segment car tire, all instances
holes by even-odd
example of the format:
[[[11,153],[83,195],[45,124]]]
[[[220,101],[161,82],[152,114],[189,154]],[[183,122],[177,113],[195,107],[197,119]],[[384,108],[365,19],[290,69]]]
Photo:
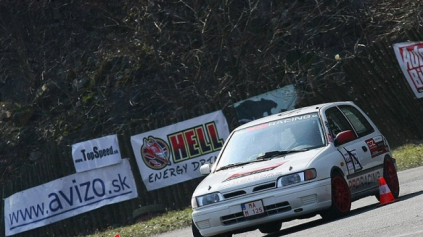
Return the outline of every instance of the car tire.
[[[203,237],[196,226],[195,225],[193,221],[192,222],[192,231],[193,237]],[[226,234],[222,234],[214,236],[212,237],[232,237],[232,234],[230,234],[224,233]]]
[[[263,225],[259,227],[259,230],[261,233],[268,234],[276,232],[280,230],[282,226],[282,222],[272,222]]]
[[[389,188],[395,199],[397,199],[399,195],[400,188],[399,183],[397,172],[393,159],[389,158],[385,158],[384,163],[383,176]],[[375,195],[377,199],[379,202],[380,200],[380,196],[379,192]]]
[[[341,217],[345,215],[350,211],[351,207],[351,195],[349,187],[347,183],[343,177],[339,173],[335,173],[331,179],[332,199],[332,204],[330,208],[320,213],[323,219],[332,219]]]

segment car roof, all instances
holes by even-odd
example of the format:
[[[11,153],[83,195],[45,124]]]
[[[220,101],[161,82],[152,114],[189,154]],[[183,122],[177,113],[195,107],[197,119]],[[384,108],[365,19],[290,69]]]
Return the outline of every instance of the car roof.
[[[239,126],[234,130],[238,130],[268,122],[274,121],[275,120],[279,120],[283,118],[289,117],[316,112],[326,107],[331,107],[341,105],[354,105],[354,103],[350,101],[339,101],[341,102],[337,102],[323,103],[309,106],[295,109],[286,111],[268,116],[258,119],[252,121]]]

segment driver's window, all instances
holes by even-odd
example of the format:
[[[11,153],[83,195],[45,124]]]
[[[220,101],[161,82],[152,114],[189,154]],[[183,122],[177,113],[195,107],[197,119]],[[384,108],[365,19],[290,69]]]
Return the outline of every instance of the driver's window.
[[[350,130],[354,131],[347,119],[344,116],[338,108],[334,107],[329,109],[325,112],[328,121],[329,129],[333,138],[335,138],[337,134],[343,131]]]

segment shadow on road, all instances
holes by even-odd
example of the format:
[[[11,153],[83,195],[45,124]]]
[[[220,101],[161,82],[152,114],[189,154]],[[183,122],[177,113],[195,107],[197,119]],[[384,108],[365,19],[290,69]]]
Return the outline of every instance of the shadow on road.
[[[266,235],[263,236],[266,237],[270,237],[285,236],[289,234],[292,234],[296,232],[301,231],[305,229],[311,228],[334,221],[339,220],[337,219],[331,221],[320,219],[302,224],[288,228],[282,230],[278,232]],[[347,216],[339,219],[347,218],[367,212],[376,209],[380,207],[379,203],[375,203],[370,205],[359,208],[352,210],[351,211]],[[416,192],[407,194],[399,196],[396,202],[401,201],[407,200],[409,199],[423,194],[423,190]]]
[[[423,194],[423,190],[421,191],[416,192],[403,195],[400,195],[398,198],[399,201],[404,200],[405,200],[418,196]]]

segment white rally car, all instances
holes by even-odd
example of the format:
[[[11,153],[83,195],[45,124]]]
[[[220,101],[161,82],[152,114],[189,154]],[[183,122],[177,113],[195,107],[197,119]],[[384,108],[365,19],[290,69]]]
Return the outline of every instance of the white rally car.
[[[384,177],[394,197],[397,198],[399,194],[399,183],[397,175],[396,164],[387,141],[367,115],[352,102],[337,102],[311,106],[281,113],[250,122],[237,128],[231,133],[213,166],[206,163],[200,169],[202,174],[209,174],[198,186],[192,196],[192,228],[194,236],[229,236],[233,234],[258,229],[264,233],[272,233],[280,230],[282,222],[300,218],[306,218],[319,214],[324,218],[336,218],[350,212],[351,202],[363,197],[373,195],[379,198],[379,177]]]

